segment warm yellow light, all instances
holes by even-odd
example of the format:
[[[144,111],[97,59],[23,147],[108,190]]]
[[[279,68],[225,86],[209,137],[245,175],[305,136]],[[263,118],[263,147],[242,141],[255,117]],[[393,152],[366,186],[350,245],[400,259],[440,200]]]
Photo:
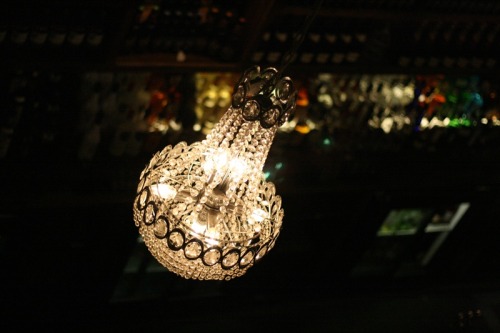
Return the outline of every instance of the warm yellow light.
[[[160,184],[152,185],[151,187],[151,191],[153,195],[160,197],[165,200],[169,200],[175,197],[176,193],[177,193],[175,189],[171,186],[167,184],[161,183]]]
[[[295,105],[296,93],[290,78],[278,78],[276,69],[267,69],[261,72],[257,66],[246,72],[235,87],[231,105],[228,110],[208,134],[205,140],[188,145],[184,142],[169,146],[155,154],[141,175],[134,204],[134,220],[145,243],[154,257],[169,270],[185,278],[205,280],[231,279],[242,275],[272,249],[279,234],[284,214],[281,204],[281,197],[276,194],[274,185],[265,181],[262,170],[273,139],[279,126],[284,125]]]
[[[227,167],[228,155],[227,151],[222,149],[218,149],[215,151],[209,151],[205,154],[205,158],[202,164],[204,170],[206,174],[211,174],[217,172],[218,169],[224,169]]]
[[[239,181],[249,170],[247,163],[243,160],[243,159],[235,157],[237,158],[232,158],[229,164],[229,166],[231,177],[233,181]]]
[[[265,219],[269,217],[269,214],[264,211],[263,209],[258,208],[254,210],[251,216],[252,220],[248,220],[252,222],[252,223],[257,222],[261,222]]]

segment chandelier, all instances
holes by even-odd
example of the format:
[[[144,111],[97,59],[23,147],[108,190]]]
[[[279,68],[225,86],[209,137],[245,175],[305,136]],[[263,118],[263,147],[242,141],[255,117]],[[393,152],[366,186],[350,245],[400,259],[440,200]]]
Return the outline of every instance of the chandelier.
[[[274,184],[266,181],[262,170],[277,129],[287,121],[295,107],[297,93],[290,77],[282,77],[279,71],[274,68],[267,68],[261,71],[260,67],[255,66],[246,70],[234,87],[231,105],[204,140],[189,145],[185,142],[167,146],[155,154],[141,174],[133,207],[133,219],[149,251],[168,270],[184,278],[203,280],[229,280],[243,275],[251,267],[262,259],[274,246],[281,229],[284,215],[281,198],[276,192]]]

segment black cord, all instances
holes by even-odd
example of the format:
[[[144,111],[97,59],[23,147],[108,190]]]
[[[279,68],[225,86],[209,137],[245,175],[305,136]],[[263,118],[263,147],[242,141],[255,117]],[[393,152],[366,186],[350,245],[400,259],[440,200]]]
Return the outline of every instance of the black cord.
[[[303,23],[302,28],[296,33],[294,35],[291,47],[284,55],[282,59],[281,64],[278,70],[276,77],[280,78],[283,73],[293,60],[299,48],[303,42],[312,23],[316,17],[321,7],[324,0],[316,0],[313,10],[309,12]]]

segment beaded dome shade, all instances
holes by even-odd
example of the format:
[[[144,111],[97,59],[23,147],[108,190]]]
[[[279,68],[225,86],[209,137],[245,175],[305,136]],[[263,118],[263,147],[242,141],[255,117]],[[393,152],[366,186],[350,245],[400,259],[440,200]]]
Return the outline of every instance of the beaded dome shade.
[[[133,207],[134,221],[149,251],[168,270],[186,279],[211,280],[229,280],[243,275],[251,267],[258,262],[273,248],[281,230],[284,213],[280,196],[276,192],[274,184],[265,181],[262,170],[277,129],[288,120],[294,108],[297,94],[292,81],[287,77],[279,77],[277,69],[271,68],[261,70],[256,65],[246,71],[235,86],[232,97],[232,104],[204,140],[189,145],[185,142],[166,147],[154,155],[141,174]]]

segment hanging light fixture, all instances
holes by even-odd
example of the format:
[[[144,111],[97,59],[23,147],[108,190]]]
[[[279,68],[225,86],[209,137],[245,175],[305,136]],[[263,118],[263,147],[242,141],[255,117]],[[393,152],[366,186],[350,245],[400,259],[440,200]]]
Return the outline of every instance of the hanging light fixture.
[[[296,105],[297,92],[291,79],[281,74],[292,60],[323,0],[318,0],[314,9],[305,20],[303,29],[295,36],[292,47],[284,56],[280,70],[270,67],[261,71],[260,66],[253,66],[245,71],[234,88],[231,105],[204,140],[188,145],[184,142],[168,146],[154,155],[141,174],[133,207],[133,217],[140,234],[152,255],[171,272],[188,279],[209,280],[229,280],[243,275],[251,267],[258,262],[273,248],[281,230],[284,213],[280,196],[276,192],[274,183],[266,182],[262,170],[277,129],[288,120]]]
[[[276,194],[274,184],[265,181],[262,170],[277,129],[287,121],[295,106],[296,90],[290,77],[278,77],[278,71],[272,67],[262,70],[256,65],[246,71],[235,86],[231,105],[219,122],[207,136],[205,140],[188,145],[184,142],[169,146],[155,154],[141,174],[133,209],[135,223],[146,245],[154,257],[169,270],[185,278],[205,280],[228,280],[242,275],[272,249],[280,232],[284,215],[280,196]]]

